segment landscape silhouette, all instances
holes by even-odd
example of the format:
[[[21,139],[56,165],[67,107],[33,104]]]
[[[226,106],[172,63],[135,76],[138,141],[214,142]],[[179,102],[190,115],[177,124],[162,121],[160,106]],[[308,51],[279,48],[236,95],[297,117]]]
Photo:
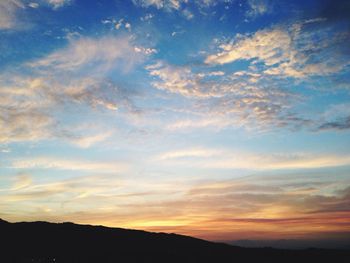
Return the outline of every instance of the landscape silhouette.
[[[187,236],[174,234],[148,232],[144,231],[100,226],[83,225],[68,223],[28,222],[10,223],[1,219],[0,229],[2,245],[0,262],[15,263],[39,262],[43,263],[54,262],[74,263],[79,262],[97,263],[122,262],[335,262],[348,262],[350,255],[350,250],[330,250],[313,248],[302,250],[287,250],[268,248],[244,248],[221,243],[211,242]]]

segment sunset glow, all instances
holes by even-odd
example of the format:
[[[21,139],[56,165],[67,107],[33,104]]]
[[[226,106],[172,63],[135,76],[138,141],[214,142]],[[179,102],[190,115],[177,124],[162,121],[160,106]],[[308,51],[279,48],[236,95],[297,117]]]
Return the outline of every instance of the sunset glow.
[[[248,0],[109,0],[94,1],[72,0],[0,0],[0,218],[13,222],[30,221],[70,222],[185,234],[210,240],[230,241],[246,239],[342,239],[350,234],[350,1],[307,0],[301,1]]]

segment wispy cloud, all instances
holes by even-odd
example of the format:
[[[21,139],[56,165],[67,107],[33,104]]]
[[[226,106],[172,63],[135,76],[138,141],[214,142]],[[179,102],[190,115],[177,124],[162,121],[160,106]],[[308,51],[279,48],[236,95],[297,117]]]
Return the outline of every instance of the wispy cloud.
[[[273,6],[271,1],[267,0],[248,0],[247,2],[249,6],[249,8],[246,12],[246,16],[249,18],[255,18],[255,17],[270,13],[272,12],[272,10]]]
[[[190,148],[188,149],[181,149],[164,153],[156,157],[156,160],[161,160],[162,164],[184,166],[188,166],[193,168],[206,169],[242,169],[255,170],[298,169],[307,169],[350,165],[350,156],[325,154],[298,153],[280,154],[282,153],[270,154],[262,153],[260,154],[241,151],[232,151],[225,149]]]
[[[325,19],[321,18],[294,23],[288,29],[284,27],[277,27],[261,30],[251,35],[237,35],[232,42],[220,45],[221,52],[211,55],[206,58],[205,62],[209,64],[224,64],[233,62],[239,60],[250,60],[252,63],[261,62],[266,66],[264,73],[270,75],[278,75],[288,77],[301,78],[312,75],[325,75],[339,72],[345,69],[348,64],[346,53],[338,54],[339,49],[337,46],[348,38],[347,34],[343,32],[334,30],[333,32],[326,28],[321,27]],[[321,29],[317,28],[314,30],[307,29],[309,24],[320,24]],[[319,48],[315,47],[314,39],[319,38],[321,43]],[[316,56],[323,57],[322,63],[317,62]],[[324,57],[325,53],[333,53],[333,57]]]
[[[181,95],[188,99],[192,99],[192,105],[188,110],[195,114],[193,118],[189,118],[176,121],[167,126],[171,130],[178,130],[182,128],[188,129],[192,127],[205,127],[210,126],[217,127],[226,127],[230,126],[241,127],[248,127],[253,125],[257,128],[262,129],[265,127],[275,127],[307,125],[308,120],[295,116],[290,109],[293,104],[299,99],[297,94],[294,94],[285,89],[281,89],[279,85],[273,79],[265,77],[260,72],[250,72],[240,71],[229,75],[222,71],[214,71],[194,73],[190,67],[185,67],[173,66],[159,62],[147,67],[151,76],[156,77],[153,86],[161,90]]]
[[[103,132],[97,134],[80,137],[77,138],[72,140],[73,144],[74,144],[82,148],[87,148],[91,146],[106,140],[108,138],[112,135],[112,132]]]
[[[72,138],[77,136],[71,135],[57,125],[59,112],[65,112],[64,106],[73,104],[87,106],[93,109],[100,108],[110,111],[115,111],[122,108],[126,111],[133,111],[133,105],[129,97],[131,92],[104,77],[111,68],[126,72],[137,63],[141,63],[143,59],[150,54],[148,49],[140,45],[133,44],[129,37],[115,37],[107,36],[99,39],[83,38],[69,42],[67,47],[54,52],[45,57],[30,63],[31,71],[31,78],[24,74],[5,74],[0,77],[0,90],[2,106],[0,113],[0,142],[8,142],[47,139],[67,136]],[[95,141],[102,140],[101,133],[97,135],[92,135],[80,137],[80,141],[76,140],[77,145],[90,145]]]
[[[192,148],[190,149],[185,149],[177,151],[173,151],[164,153],[157,157],[156,159],[163,160],[176,159],[180,158],[195,157],[209,157],[215,155],[217,155],[221,153],[221,151],[216,150],[212,150],[201,148]]]
[[[322,130],[320,131],[327,130],[337,130],[341,131],[342,130],[346,130],[350,129],[350,116],[347,116],[347,117],[340,119],[328,122],[326,122],[322,124],[318,127],[318,130]]]
[[[15,181],[11,190],[13,191],[17,191],[21,189],[29,187],[32,183],[32,176],[31,178],[30,174],[25,173],[21,173],[16,176]]]
[[[187,0],[133,0],[133,3],[140,6],[145,7],[153,6],[157,8],[158,9],[173,10],[171,9],[179,10],[182,4],[187,2]]]
[[[121,70],[127,71],[129,69],[136,63],[141,62],[145,54],[141,52],[136,52],[130,37],[118,37],[106,36],[101,38],[83,38],[73,39],[69,42],[68,46],[30,64],[32,67],[41,68],[50,68],[63,71],[80,70],[90,70],[92,73],[101,71],[105,71],[117,66]]]
[[[192,4],[196,5],[199,9],[206,9],[217,5],[220,3],[224,3],[227,5],[234,2],[234,0],[197,0],[190,2],[192,1],[184,0],[132,0],[135,5],[138,6],[146,8],[149,7],[153,7],[167,11],[177,11],[181,10],[182,14],[184,15],[186,19],[192,18],[192,15],[188,16],[190,11],[187,8]]]
[[[190,187],[184,188],[183,184],[176,185],[176,189],[181,192],[173,193],[174,184],[163,185],[153,184],[154,189],[150,192],[131,192],[124,194],[125,188],[132,186],[119,181],[113,181],[107,177],[88,177],[77,179],[70,179],[59,183],[43,184],[34,183],[2,196],[12,204],[25,202],[27,205],[22,218],[36,219],[36,213],[40,213],[40,218],[54,219],[63,221],[68,218],[77,222],[85,223],[104,224],[145,229],[155,231],[176,232],[214,240],[229,240],[247,238],[263,238],[268,234],[269,238],[297,238],[304,237],[306,232],[309,236],[316,236],[320,234],[331,235],[340,231],[349,231],[349,195],[348,180],[331,177],[326,174],[310,174],[306,180],[302,173],[255,176],[251,176],[228,180],[207,180],[203,182],[192,183]],[[50,198],[40,204],[49,211],[44,213],[37,206],[29,201],[44,197],[55,196],[56,203],[50,203]],[[97,206],[101,197],[105,206]],[[54,204],[58,203],[68,208],[63,208]],[[91,207],[97,207],[92,211]]]
[[[52,118],[46,113],[40,110],[45,107],[46,107],[47,103],[39,100],[37,101],[34,94],[32,93],[35,89],[37,84],[35,80],[31,81],[23,81],[17,85],[28,84],[23,87],[14,87],[10,84],[1,87],[0,94],[2,95],[0,100],[2,105],[0,112],[0,142],[4,143],[13,141],[32,140],[37,140],[48,137],[49,132],[48,127],[53,124]],[[29,98],[29,100],[25,100],[25,98]]]
[[[116,173],[120,172],[125,171],[127,165],[116,162],[98,162],[77,160],[61,159],[57,158],[41,157],[36,158],[19,160],[13,161],[10,167],[17,169],[49,169],[68,170],[89,171],[93,171],[101,173]]]
[[[152,83],[156,88],[165,90],[174,93],[178,93],[185,96],[205,96],[205,95],[200,88],[199,81],[198,77],[197,77],[192,73],[190,68],[186,67],[178,67],[166,64],[160,61],[155,64],[147,66],[146,69],[149,70],[151,76],[158,77],[161,81],[156,81]]]
[[[60,80],[49,76],[47,77],[29,78],[25,77],[3,78],[1,84],[3,85],[0,91],[2,106],[0,113],[0,127],[1,125],[0,139],[3,143],[17,141],[32,141],[57,137],[64,137],[66,133],[63,128],[59,128],[56,124],[58,120],[55,114],[60,111],[64,111],[63,105],[75,104],[78,105],[86,105],[93,108],[100,107],[110,111],[114,111],[121,107],[129,108],[130,104],[123,91],[113,83],[89,78]]]
[[[44,0],[55,9],[58,9],[67,5],[71,4],[73,0]]]
[[[27,27],[23,21],[23,17],[27,17],[24,15],[20,16],[20,13],[25,14],[28,8],[36,9],[41,7],[41,3],[47,4],[55,10],[59,9],[72,3],[73,0],[45,0],[37,2],[33,2],[20,0],[0,0],[0,30],[8,30],[19,29]]]
[[[272,65],[289,59],[293,51],[291,48],[291,38],[287,32],[281,29],[273,29],[271,30],[265,30],[256,32],[253,36],[243,36],[239,35],[234,43],[222,44],[220,47],[223,51],[217,54],[211,55],[207,57],[205,62],[209,64],[212,63],[223,64],[242,59],[248,60],[256,58],[263,61],[268,65]]]
[[[16,15],[17,11],[26,7],[24,5],[21,0],[2,0],[0,3],[0,30],[12,29],[12,28],[16,27],[18,21],[16,20],[18,19]]]

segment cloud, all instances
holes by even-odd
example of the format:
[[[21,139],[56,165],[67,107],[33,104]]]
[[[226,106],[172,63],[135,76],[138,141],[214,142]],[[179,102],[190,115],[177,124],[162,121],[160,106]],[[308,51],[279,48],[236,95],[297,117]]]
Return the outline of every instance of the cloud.
[[[196,0],[196,2],[199,6],[203,8],[207,8],[215,5],[220,1],[216,0]]]
[[[69,140],[74,140],[77,145],[84,146],[92,145],[94,141],[102,140],[101,134],[90,137],[78,137],[65,130],[62,125],[57,125],[59,119],[56,114],[65,111],[64,105],[84,105],[93,109],[98,108],[110,111],[115,111],[121,107],[127,110],[132,110],[133,106],[127,97],[128,93],[112,82],[108,81],[88,78],[76,79],[57,79],[53,76],[33,78],[21,77],[16,76],[12,78],[9,76],[4,77],[0,82],[1,88],[0,90],[2,107],[0,110],[0,142],[4,143],[24,141],[35,141],[53,138],[65,138]]]
[[[44,212],[50,212],[58,208],[50,201],[50,198],[55,198],[55,204],[59,204],[63,210],[69,203],[78,200],[87,199],[91,196],[97,198],[98,195],[105,196],[112,190],[118,189],[122,185],[121,181],[107,174],[103,174],[98,176],[83,176],[65,179],[58,181],[42,182],[30,174],[18,174],[12,188],[8,190],[4,196],[7,202],[25,204],[26,207],[32,207],[36,199],[41,199],[46,198],[47,201],[44,204],[46,208]],[[38,210],[38,207],[34,205],[35,209]],[[20,188],[16,186],[20,184]]]
[[[266,0],[249,0],[247,1],[249,8],[246,12],[246,16],[250,18],[252,18],[266,14],[271,13],[272,11],[272,4],[270,1]]]
[[[206,58],[205,63],[210,64],[224,64],[234,62],[240,60],[248,60],[254,63],[261,62],[265,66],[264,73],[268,75],[273,75],[297,78],[304,78],[308,76],[319,75],[327,75],[340,72],[349,64],[347,59],[348,55],[342,51],[341,45],[348,39],[348,35],[336,29],[324,28],[323,27],[314,29],[313,25],[322,24],[325,20],[321,18],[295,23],[288,28],[282,27],[275,27],[258,31],[254,34],[242,35],[237,35],[234,40],[229,43],[219,45],[221,52],[211,55]],[[317,46],[314,39],[320,39]],[[334,56],[325,56],[331,52]]]
[[[22,189],[27,188],[32,185],[32,178],[30,174],[25,173],[21,173],[16,176],[15,181],[11,190],[13,191],[17,191]]]
[[[318,127],[315,128],[316,131],[321,131],[334,130],[341,131],[350,129],[350,105],[347,103],[341,103],[343,104],[338,104],[330,105],[327,110],[323,113],[321,119],[318,123],[319,123]]]
[[[241,127],[264,131],[276,128],[286,128],[292,130],[308,129],[313,131],[331,129],[332,126],[345,130],[348,115],[340,118],[324,120],[299,111],[297,106],[305,102],[306,98],[294,87],[303,83],[306,88],[314,85],[316,77],[331,83],[334,78],[334,86],[338,78],[348,71],[349,56],[344,45],[349,36],[342,28],[335,25],[327,26],[325,18],[320,17],[293,23],[270,27],[251,34],[238,35],[230,42],[218,42],[220,51],[206,57],[205,62],[209,68],[204,69],[193,65],[177,66],[161,61],[146,67],[153,79],[152,85],[157,89],[183,96],[188,106],[185,118],[178,118],[165,126],[167,130],[176,130],[209,127],[217,129],[228,127]],[[249,62],[247,69],[230,73],[223,65],[229,63],[233,63],[244,59]],[[316,38],[320,44],[314,44]]]
[[[281,29],[274,29],[270,30],[264,30],[256,32],[253,36],[244,36],[238,35],[235,42],[221,45],[219,49],[224,50],[217,54],[211,55],[206,58],[205,62],[209,64],[224,64],[236,61],[242,59],[248,60],[256,58],[263,61],[268,65],[272,65],[289,59],[293,50],[291,50],[291,39],[288,33]]]
[[[120,37],[106,36],[99,38],[94,38],[84,37],[70,40],[68,46],[30,64],[33,67],[59,70],[64,71],[89,70],[93,73],[103,71],[107,71],[114,67],[117,67],[125,71],[129,69],[134,65],[141,62],[145,54],[141,52],[136,52],[132,43],[130,37]]]
[[[174,93],[178,93],[185,96],[204,96],[200,89],[198,81],[193,73],[192,73],[190,68],[186,67],[178,67],[174,66],[161,62],[157,62],[156,64],[150,65],[146,67],[150,75],[158,78],[162,81],[153,82],[154,87]]]
[[[327,176],[311,175],[307,180],[303,175],[297,176],[285,174],[272,176],[251,176],[225,181],[207,181],[193,186],[184,197],[174,202],[163,202],[157,206],[171,207],[176,211],[176,207],[182,207],[182,212],[172,216],[168,225],[158,225],[157,222],[147,221],[151,224],[145,227],[154,231],[175,231],[205,238],[220,240],[237,239],[249,237],[263,238],[267,234],[272,238],[291,238],[302,237],[307,233],[312,236],[322,233],[329,234],[333,232],[342,231],[344,224],[348,225],[349,213],[347,189],[349,182],[335,179],[331,180]],[[332,209],[332,214],[319,210],[325,207]],[[170,223],[175,219],[179,219],[178,224]],[[285,232],[286,227],[291,230]],[[336,190],[341,187],[341,191]],[[190,205],[187,200],[191,200]]]
[[[326,122],[322,124],[318,127],[318,130],[322,131],[325,130],[346,130],[350,129],[350,116],[348,116],[342,119],[339,119],[334,121]]]
[[[126,170],[125,164],[121,164],[117,162],[98,162],[77,160],[61,159],[45,157],[37,157],[39,158],[25,159],[13,161],[10,167],[14,169],[56,169],[61,170],[84,171],[93,171],[101,173],[118,173]]]
[[[188,21],[189,20],[190,20],[194,18],[194,14],[188,9],[184,9],[182,12],[182,13]]]
[[[205,116],[207,117],[203,117],[187,118],[181,120],[177,120],[171,123],[166,126],[166,129],[170,131],[177,131],[175,132],[184,131],[190,131],[194,129],[208,128],[212,128],[215,130],[219,130],[228,127],[233,126],[238,127],[243,126],[243,124],[238,122],[238,121],[231,118],[225,117]]]
[[[104,133],[99,133],[97,134],[80,137],[79,137],[75,139],[71,139],[73,143],[74,144],[82,148],[88,148],[96,144],[106,140],[108,138],[113,134],[110,132],[102,132]]]
[[[146,67],[153,79],[152,85],[160,90],[184,96],[189,102],[188,113],[192,112],[192,117],[187,114],[186,118],[178,119],[165,127],[169,130],[175,130],[208,127],[222,128],[229,127],[253,127],[257,130],[265,130],[275,128],[287,128],[291,130],[307,129],[312,130],[324,130],[333,128],[347,129],[347,116],[326,121],[315,117],[311,117],[297,111],[297,105],[305,99],[294,87],[302,81],[307,86],[312,85],[316,76],[324,79],[330,76],[334,77],[347,71],[348,55],[344,54],[339,46],[347,37],[346,33],[318,27],[324,22],[323,17],[293,24],[289,29],[282,26],[265,29],[249,35],[237,35],[234,41],[220,45],[221,52],[207,56],[205,61],[211,69],[215,65],[215,71],[205,70],[192,66],[176,66],[160,61]],[[248,60],[250,65],[247,70],[238,71],[231,73],[221,70],[220,65],[234,62],[240,60]],[[314,39],[322,38],[320,46],[314,45]]]
[[[17,19],[16,14],[18,10],[22,9],[26,8],[25,7],[22,2],[23,1],[17,0],[3,0],[1,1],[0,2],[0,30],[6,30],[15,28],[17,24]]]
[[[173,10],[177,11],[183,9],[182,11],[185,11],[187,14],[186,7],[193,3],[191,2],[193,1],[185,0],[133,0],[133,3],[137,6],[145,7],[146,8],[152,6],[158,9],[162,9],[166,11],[173,11]],[[220,3],[224,3],[227,5],[233,2],[233,0],[196,0],[192,2],[197,6],[197,7],[202,9],[204,8],[208,8],[216,5]],[[189,19],[188,15],[186,14],[182,14],[188,19]],[[192,17],[191,14],[190,17]]]
[[[42,111],[48,104],[47,100],[40,99],[40,94],[36,93],[37,87],[41,83],[40,79],[31,80],[27,79],[25,80],[21,79],[16,81],[16,85],[12,85],[6,77],[0,79],[1,87],[0,92],[1,96],[0,100],[2,106],[0,110],[0,142],[3,143],[15,141],[30,140],[39,140],[48,137],[49,132],[48,127],[54,124],[54,122],[47,112]]]
[[[215,155],[217,155],[221,153],[221,151],[204,149],[202,148],[193,148],[191,149],[186,149],[177,151],[173,151],[164,153],[156,158],[157,159],[161,160],[165,160],[192,157],[209,157]]]
[[[232,126],[253,126],[264,131],[266,127],[285,127],[295,131],[304,128],[311,130],[348,129],[347,120],[349,115],[344,115],[339,118],[325,119],[307,116],[301,112],[297,113],[297,105],[304,99],[302,93],[297,93],[294,87],[302,83],[307,87],[315,86],[315,78],[317,77],[320,83],[324,82],[342,89],[341,85],[336,83],[343,75],[348,73],[349,53],[344,44],[350,36],[343,29],[335,24],[329,24],[325,18],[321,17],[302,21],[289,25],[280,25],[260,30],[252,34],[238,35],[230,42],[218,42],[220,51],[205,57],[205,63],[219,71],[223,65],[244,60],[248,61],[249,65],[247,69],[242,71],[237,71],[232,74],[227,73],[216,80],[194,78],[189,72],[180,74],[183,85],[186,89],[187,94],[206,94],[208,99],[197,102],[199,108],[206,109],[212,119],[220,120],[223,127]],[[172,82],[158,74],[162,78],[169,90],[175,90],[175,85],[169,86]],[[321,86],[314,89],[329,89]],[[198,121],[198,117],[193,119],[193,123]],[[235,121],[229,121],[233,116]],[[204,119],[198,123],[205,123]],[[316,38],[319,44],[314,43]]]
[[[82,37],[76,40],[71,40],[67,47],[63,48],[35,61],[29,62],[30,68],[28,74],[3,73],[0,77],[0,99],[2,106],[0,110],[0,142],[4,143],[24,141],[35,141],[54,138],[64,138],[75,141],[76,145],[86,147],[102,139],[101,134],[97,135],[79,136],[72,134],[61,125],[57,125],[60,121],[60,113],[66,113],[68,105],[87,106],[91,109],[114,111],[121,109],[125,112],[135,112],[135,108],[130,98],[132,91],[124,88],[105,77],[111,69],[118,69],[125,72],[135,65],[142,62],[145,57],[153,53],[153,50],[139,45],[133,44],[128,37],[123,38],[107,36],[99,39],[87,38]]]
[[[153,17],[154,19],[154,14],[148,13],[146,14],[142,17],[139,19],[144,22],[144,21],[148,21],[152,19]]]
[[[151,182],[138,178],[117,178],[111,174],[71,178],[58,181],[48,181],[32,176],[28,178],[18,176],[13,183],[23,186],[0,194],[6,205],[2,209],[8,218],[36,219],[40,218],[62,220],[68,219],[78,222],[143,229],[155,231],[175,232],[215,240],[226,240],[263,237],[268,234],[270,238],[292,238],[322,235],[330,235],[343,230],[349,223],[349,181],[346,170],[333,176],[326,172],[309,173],[305,177],[305,172],[279,173],[249,176],[225,180],[220,179],[192,180],[187,179],[179,180],[174,178],[155,182]],[[71,163],[62,165],[62,160],[46,161],[39,164],[41,169],[65,169]],[[191,158],[206,158],[219,153],[207,152],[202,148],[192,148]],[[177,150],[175,154],[167,154],[161,162],[190,156],[185,151]],[[37,161],[28,159],[29,165],[22,164],[23,169],[31,169]],[[94,166],[89,171],[96,172],[100,169]],[[11,213],[11,208],[16,205],[16,214]],[[77,169],[84,165],[85,161],[78,164]],[[45,212],[38,208],[44,208]],[[35,201],[41,199],[40,203]]]
[[[154,6],[155,7],[158,9],[164,9],[170,11],[174,9],[175,10],[179,10],[181,6],[183,3],[187,3],[187,0],[133,0],[133,3],[136,5],[144,7]]]
[[[10,112],[7,114],[2,110],[0,118],[0,130],[1,128],[0,137],[0,142],[3,143],[23,141],[30,141],[41,140],[47,138],[49,133],[47,127],[52,124],[51,118],[45,114],[38,112],[33,111],[31,112]]]
[[[53,9],[58,9],[67,5],[70,5],[72,1],[73,0],[44,0],[51,6],[52,6]]]
[[[348,182],[327,176],[311,175],[307,178],[299,174],[295,175],[282,174],[271,176],[251,176],[230,180],[211,180],[203,182],[192,183],[189,189],[182,189],[181,194],[173,195],[169,198],[158,199],[153,196],[143,195],[143,201],[138,203],[137,199],[124,204],[129,208],[127,212],[116,211],[115,209],[90,212],[76,214],[78,220],[88,218],[94,222],[102,222],[114,225],[145,229],[155,231],[175,232],[215,240],[229,240],[249,237],[260,238],[268,234],[270,238],[287,238],[305,237],[305,232],[309,236],[316,236],[321,234],[330,235],[343,230],[344,225],[348,225],[349,214],[347,205],[349,200],[347,188]],[[323,208],[333,209],[333,213],[321,212]],[[118,213],[118,222],[113,220]],[[167,186],[173,189],[173,185]],[[291,231],[285,231],[286,227]],[[73,214],[69,215],[74,218]],[[169,193],[165,196],[169,197]]]
[[[34,9],[39,8],[40,5],[38,3],[34,2],[31,2],[27,5],[30,7]]]
[[[39,3],[33,2],[29,2],[27,5],[27,1],[19,0],[0,0],[0,30],[18,29],[20,25],[22,25],[21,17],[18,13],[25,10],[27,6],[31,8],[36,9],[40,7]],[[69,0],[42,0],[56,10],[66,5],[68,5],[73,1]]]
[[[280,87],[280,83],[275,81],[275,79],[266,77],[258,72],[252,72],[240,71],[233,74],[226,74],[222,71],[210,71],[194,73],[190,67],[169,65],[163,62],[159,62],[147,67],[149,74],[156,79],[151,83],[158,89],[168,92],[181,95],[188,99],[192,99],[188,112],[192,112],[193,116],[181,120],[177,120],[166,126],[171,130],[184,128],[213,126],[217,128],[222,127],[234,126],[239,127],[250,127],[254,126],[259,129],[264,129],[268,127],[289,127],[291,128],[308,125],[309,120],[298,117],[290,110],[292,104],[299,100],[298,95]]]
[[[290,169],[310,169],[350,165],[350,156],[345,155],[315,154],[310,153],[268,154],[262,154],[250,153],[242,151],[231,151],[224,149],[189,148],[164,153],[156,157],[156,160],[161,160],[163,164],[194,167],[200,169],[237,169],[260,170],[275,170],[279,169],[283,170]]]

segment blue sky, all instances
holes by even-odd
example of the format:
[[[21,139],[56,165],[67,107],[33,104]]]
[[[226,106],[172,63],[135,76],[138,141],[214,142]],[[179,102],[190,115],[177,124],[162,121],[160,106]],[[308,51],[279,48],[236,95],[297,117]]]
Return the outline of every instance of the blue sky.
[[[1,0],[0,8],[0,217],[10,221],[31,220],[68,221],[183,233],[214,240],[274,238],[339,237],[340,233],[349,231],[350,161],[350,61],[350,7],[347,1],[201,0],[158,0],[102,1],[58,0]]]

